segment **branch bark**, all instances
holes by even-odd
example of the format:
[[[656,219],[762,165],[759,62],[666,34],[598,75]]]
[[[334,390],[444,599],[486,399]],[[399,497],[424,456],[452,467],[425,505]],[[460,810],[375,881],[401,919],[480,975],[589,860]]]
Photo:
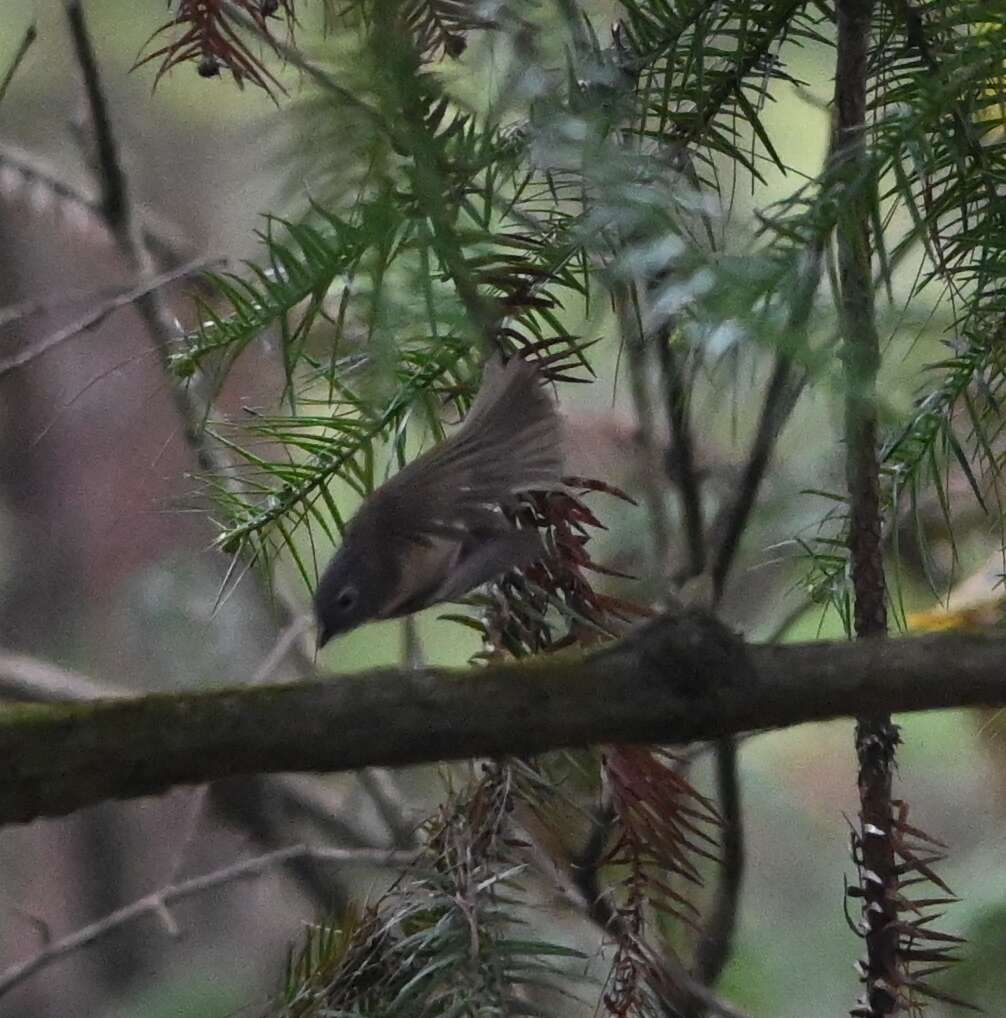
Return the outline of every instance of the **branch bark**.
[[[689,610],[654,621],[614,646],[577,660],[561,657],[475,669],[390,669],[319,681],[77,704],[16,705],[0,712],[0,760],[8,761],[0,794],[0,823],[25,822],[39,816],[64,814],[100,801],[157,794],[177,784],[193,784],[239,774],[296,771],[341,771],[375,765],[396,766],[481,756],[524,755],[599,743],[680,744],[846,716],[952,707],[1006,704],[1006,637],[944,633],[915,638],[749,647],[704,612]]]
[[[883,638],[887,632],[886,594],[877,445],[877,374],[882,360],[875,318],[871,261],[871,203],[877,201],[873,187],[853,191],[841,212],[837,230],[841,318],[846,381],[845,424],[849,510],[848,551],[854,599],[854,633],[859,640]],[[864,872],[862,923],[866,948],[864,971],[866,1013],[877,1018],[901,1010],[896,988],[902,981],[898,920],[899,869],[892,834],[892,780],[898,733],[888,710],[859,710],[855,738],[859,767],[860,827],[858,835]],[[869,172],[865,135],[869,48],[873,0],[839,0],[836,9],[838,26],[836,80],[837,137],[836,160],[847,182]]]

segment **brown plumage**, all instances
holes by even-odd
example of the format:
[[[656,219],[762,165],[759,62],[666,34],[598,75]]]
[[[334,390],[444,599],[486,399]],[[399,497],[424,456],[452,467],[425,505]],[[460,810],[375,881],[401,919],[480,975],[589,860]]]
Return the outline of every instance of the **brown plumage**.
[[[563,471],[560,423],[556,409],[534,365],[515,356],[504,367],[495,359],[487,365],[482,386],[468,414],[455,433],[410,463],[368,497],[346,528],[343,544],[324,572],[314,599],[320,644],[367,621],[403,616],[442,601],[460,597],[479,585],[540,558],[544,550],[537,531],[518,528],[500,512],[519,492],[559,487]]]

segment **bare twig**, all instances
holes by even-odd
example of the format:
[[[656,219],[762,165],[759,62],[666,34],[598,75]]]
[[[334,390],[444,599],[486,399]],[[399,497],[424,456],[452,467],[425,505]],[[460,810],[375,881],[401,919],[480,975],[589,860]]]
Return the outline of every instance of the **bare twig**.
[[[655,439],[653,432],[654,415],[648,381],[647,358],[648,348],[641,323],[637,290],[634,284],[618,284],[614,297],[621,342],[625,350],[629,366],[630,386],[637,427],[637,442],[644,467],[642,478],[643,494],[648,513],[658,578],[663,579],[667,569],[670,546],[670,532],[665,501],[663,480],[665,471],[660,460],[660,444]]]
[[[700,488],[695,464],[693,436],[689,416],[689,403],[683,363],[673,348],[673,329],[666,326],[656,338],[670,429],[670,447],[669,458],[672,478],[678,492],[685,528],[687,567],[683,574],[688,578],[700,576],[705,568],[705,541]]]
[[[98,70],[98,64],[79,0],[70,0],[67,5],[67,15],[77,60],[80,66],[95,134],[98,173],[102,196],[98,206],[124,257],[136,271],[144,274],[153,271],[154,259],[136,228],[136,220],[130,200],[128,182],[122,166],[105,95]],[[163,295],[156,289],[137,299],[137,307],[160,358],[188,443],[195,453],[202,468],[221,478],[238,483],[225,452],[210,441],[203,422],[214,413],[210,393],[197,393],[197,384],[184,382],[175,376],[170,364],[171,348],[177,337],[177,326]],[[276,587],[271,594],[285,616],[279,621],[282,626],[292,625],[302,612]],[[298,644],[302,675],[312,671],[311,657],[306,648]],[[270,593],[259,590],[264,599],[270,601]]]
[[[51,166],[15,146],[5,143],[0,146],[0,193],[6,193],[28,183],[53,196],[59,204],[67,208],[107,234],[107,227],[99,201],[62,178]],[[140,229],[142,240],[161,263],[172,267],[186,260],[187,243],[177,227],[145,211]]]
[[[102,217],[123,250],[139,246],[139,242],[131,237],[133,226],[132,208],[128,193],[127,180],[120,161],[117,141],[113,132],[107,103],[101,83],[97,61],[87,29],[80,0],[69,0],[66,9],[71,38],[81,74],[93,124],[102,192],[100,206]],[[139,271],[148,271],[150,267],[137,255],[133,268]]]
[[[349,798],[348,788],[333,789],[330,782],[312,775],[298,774],[260,776],[258,784],[264,797],[271,796],[282,810],[286,825],[293,818],[299,818],[309,823],[320,833],[326,833],[336,841],[348,847],[367,847],[368,843],[357,828],[344,820]]]
[[[745,864],[745,849],[740,781],[737,766],[737,746],[732,738],[717,740],[715,747],[715,770],[721,825],[722,864],[714,898],[697,945],[695,963],[696,976],[703,985],[712,985],[718,978],[731,952]],[[789,354],[779,353],[765,396],[757,432],[736,491],[721,520],[712,569],[713,603],[718,606],[725,590],[726,581],[748,523],[775,444],[798,399],[804,379],[796,374]]]
[[[293,837],[302,837],[351,848],[371,848],[375,843],[362,833],[359,819],[348,805],[348,788],[353,782],[343,779],[340,783],[344,788],[330,791],[331,781],[314,776],[288,775],[257,775],[220,780],[199,786],[200,799],[191,809],[193,838],[204,816],[194,807],[205,804],[207,812],[240,832],[260,851],[268,852],[284,845]],[[326,912],[339,913],[348,906],[351,894],[337,873],[308,856],[290,860],[287,872],[302,894],[315,908]],[[174,869],[164,882],[173,882],[186,860],[189,844],[179,844]],[[305,829],[301,822],[307,822],[313,834],[299,833]]]
[[[528,844],[531,858],[538,872],[557,887],[568,904],[585,915],[606,939],[626,936],[624,920],[607,898],[599,893],[596,865],[606,845],[613,813],[603,807],[595,817],[588,843],[580,857],[567,864],[556,859],[555,855],[539,843],[532,832],[523,827],[518,838]],[[682,1008],[692,1007],[717,1018],[747,1018],[746,1014],[715,995],[690,974],[676,953],[667,950],[659,955],[652,951],[646,959],[651,969],[651,988],[660,1000],[665,1015],[669,1018],[679,1015]]]
[[[414,858],[414,853],[381,849],[322,848],[298,844],[234,863],[222,868],[188,880],[167,885],[124,906],[66,936],[51,941],[31,958],[13,965],[0,974],[0,995],[4,994],[56,960],[94,943],[126,924],[144,915],[165,916],[169,905],[179,901],[240,880],[258,876],[266,870],[306,858],[321,862],[346,865],[395,866],[405,865]],[[167,923],[170,933],[174,924]]]
[[[80,334],[96,327],[114,311],[133,304],[140,304],[148,300],[161,289],[173,282],[191,275],[203,269],[209,264],[206,259],[199,259],[158,275],[144,277],[141,282],[96,306],[63,327],[9,356],[0,360],[0,377],[26,365]]]
[[[138,232],[129,192],[128,181],[119,157],[119,148],[114,134],[106,96],[102,85],[96,56],[79,0],[68,0],[66,11],[75,54],[80,69],[95,136],[96,166],[101,195],[98,205],[105,223],[132,271],[146,277],[154,272],[154,260]],[[209,405],[201,405],[194,393],[194,386],[181,383],[173,374],[170,361],[172,345],[178,338],[178,327],[166,301],[157,289],[136,299],[137,309],[160,357],[176,409],[183,423],[187,441],[196,453],[202,468],[217,474],[225,474],[227,465],[218,450],[211,444],[203,426]]]
[[[714,901],[696,947],[693,975],[703,985],[710,985],[715,982],[729,958],[736,922],[737,909],[745,868],[745,847],[739,776],[737,762],[737,739],[717,740],[714,757],[718,807],[723,820],[720,836],[721,867]]]
[[[779,353],[765,393],[756,434],[735,494],[716,525],[716,549],[712,570],[713,596],[717,604],[722,598],[728,577],[736,558],[742,536],[746,529],[777,440],[801,393],[804,381],[803,373],[797,369],[789,353]]]
[[[23,655],[0,652],[0,699],[25,702],[67,702],[114,698],[130,695],[127,691],[39,659]]]
[[[767,386],[755,438],[733,497],[713,527],[715,551],[711,570],[713,604],[718,606],[724,594],[727,582],[778,439],[803,390],[807,375],[786,349],[777,354],[773,372]],[[733,936],[745,862],[742,813],[736,742],[731,738],[718,741],[715,746],[717,791],[722,819],[723,868],[715,897],[699,945],[696,963],[706,984],[714,982],[728,959]],[[820,279],[827,236],[819,236],[811,246],[806,267],[799,280],[789,311],[787,332],[799,336],[805,333]]]
[[[415,616],[405,616],[401,621],[401,659],[404,667],[418,668],[423,666],[425,662],[422,641],[418,629]]]
[[[83,288],[67,291],[49,296],[45,299],[26,299],[0,307],[0,328],[4,328],[32,317],[52,314],[85,304],[90,305],[112,298],[118,297],[125,289],[120,286],[104,286],[96,288]]]
[[[88,34],[79,0],[70,0],[67,12],[76,55],[81,71],[96,137],[97,170],[101,184],[102,199],[99,205],[123,255],[138,272],[152,272],[154,259],[136,228],[136,218],[130,202],[128,183],[121,162],[91,40]],[[206,420],[214,415],[211,393],[207,390],[200,392],[200,377],[185,382],[175,376],[170,361],[172,344],[177,338],[177,326],[163,295],[155,290],[137,300],[137,307],[160,358],[187,441],[203,469],[228,483],[237,484],[239,480],[225,451],[213,443],[204,426]],[[304,630],[295,626],[303,611],[279,582],[266,591],[257,572],[251,571],[256,595],[279,612],[278,626],[298,634],[291,649],[296,654],[300,675],[310,674],[313,669],[312,653],[303,638]]]
[[[253,684],[259,684],[269,680],[287,655],[296,650],[297,644],[307,630],[313,625],[313,621],[307,613],[303,613],[292,620],[280,631],[273,645],[254,674],[251,680]]]
[[[36,25],[33,21],[26,30],[11,63],[0,81],[0,103],[5,97],[8,89],[16,73],[28,51],[37,38],[37,30]]]
[[[590,910],[601,909],[598,913],[590,912],[595,922],[604,927],[612,911],[611,905],[602,900],[602,894],[598,880],[598,871],[610,840],[615,814],[610,802],[605,801],[592,812],[588,836],[580,853],[573,858],[571,864],[571,877]]]
[[[415,844],[417,839],[417,824],[408,820],[404,798],[395,777],[388,769],[381,767],[372,767],[360,772],[359,779],[361,786],[372,799],[380,817],[390,836],[393,844],[400,847],[406,847]]]

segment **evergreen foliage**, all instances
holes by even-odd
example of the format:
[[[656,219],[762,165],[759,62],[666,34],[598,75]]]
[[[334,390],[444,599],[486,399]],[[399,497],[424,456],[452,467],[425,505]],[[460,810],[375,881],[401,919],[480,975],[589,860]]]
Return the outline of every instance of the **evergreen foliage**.
[[[302,219],[268,219],[260,258],[240,275],[212,275],[200,327],[181,341],[171,363],[179,378],[221,377],[249,345],[268,332],[280,348],[286,383],[282,408],[235,425],[207,425],[241,462],[240,482],[215,477],[221,548],[255,558],[263,569],[292,562],[310,588],[345,519],[331,491],[339,483],[364,496],[381,482],[385,451],[400,464],[469,405],[488,354],[533,357],[554,383],[589,382],[594,353],[616,345],[645,372],[659,346],[665,375],[677,378],[676,448],[688,437],[690,388],[700,375],[739,388],[741,359],[751,351],[776,363],[762,418],[765,454],[805,389],[843,385],[834,238],[863,210],[872,246],[873,288],[881,296],[914,270],[905,305],[924,296],[949,307],[946,354],[920,372],[915,406],[905,419],[885,421],[882,453],[884,522],[891,532],[903,500],[934,492],[952,525],[947,471],[961,470],[982,508],[996,504],[1002,455],[1006,252],[1006,5],[953,0],[886,0],[873,10],[862,159],[847,158],[837,136],[820,172],[771,205],[757,204],[765,177],[787,171],[765,109],[776,89],[803,87],[790,65],[803,48],[819,53],[825,83],[833,73],[836,9],[809,0],[624,0],[613,26],[574,0],[544,6],[520,0],[360,0],[327,8],[327,35],[314,59],[277,36],[313,10],[309,1],[179,3],[168,44],[151,43],[159,74],[182,61],[275,91],[286,78],[271,49],[303,72],[294,114],[324,142],[298,154],[298,172],[321,183]],[[524,933],[528,873],[512,852],[522,838],[511,816],[515,799],[538,809],[556,790],[550,760],[496,763],[469,787],[458,789],[427,829],[422,856],[386,898],[312,935],[291,965],[279,1015],[557,1015],[555,986],[578,980],[572,952]],[[738,821],[692,788],[682,763],[660,753],[614,749],[580,764],[608,783],[609,812],[583,869],[588,909],[616,946],[613,981],[594,996],[611,1015],[715,1013],[717,1004],[666,967],[674,945],[713,936],[694,891],[716,874],[716,833]],[[603,520],[602,494],[623,495],[602,481],[574,478],[566,495],[531,495],[519,511],[544,531],[552,562],[503,581],[479,602],[486,656],[538,653],[610,639],[649,608],[596,592],[587,542]],[[935,995],[929,977],[950,962],[953,938],[932,930],[932,911],[953,898],[934,870],[933,840],[908,825],[904,806],[893,820],[899,864],[897,957],[880,1000],[875,975],[863,970],[870,992],[854,1014],[916,1013]],[[813,591],[851,620],[846,495],[834,492],[819,540],[804,541]],[[757,228],[745,233],[728,214],[740,186],[753,191]],[[567,324],[607,305],[611,335],[573,335]],[[732,520],[742,532],[760,480],[759,439],[753,448],[750,497]],[[737,541],[724,538],[714,583],[718,600]],[[705,520],[699,541],[731,533],[731,519]],[[924,879],[943,889],[912,903],[903,892]]]

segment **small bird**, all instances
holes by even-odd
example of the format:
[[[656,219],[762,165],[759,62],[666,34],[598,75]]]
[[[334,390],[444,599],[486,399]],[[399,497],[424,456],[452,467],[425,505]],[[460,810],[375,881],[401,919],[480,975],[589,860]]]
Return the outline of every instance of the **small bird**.
[[[401,617],[446,600],[457,599],[476,587],[543,557],[546,550],[536,529],[518,527],[502,512],[521,491],[559,489],[563,472],[561,423],[556,408],[535,365],[514,355],[504,366],[496,356],[487,363],[480,389],[464,421],[452,435],[407,465],[370,495],[346,527],[342,545],[324,571],[313,600],[318,626],[318,646],[368,621]]]

